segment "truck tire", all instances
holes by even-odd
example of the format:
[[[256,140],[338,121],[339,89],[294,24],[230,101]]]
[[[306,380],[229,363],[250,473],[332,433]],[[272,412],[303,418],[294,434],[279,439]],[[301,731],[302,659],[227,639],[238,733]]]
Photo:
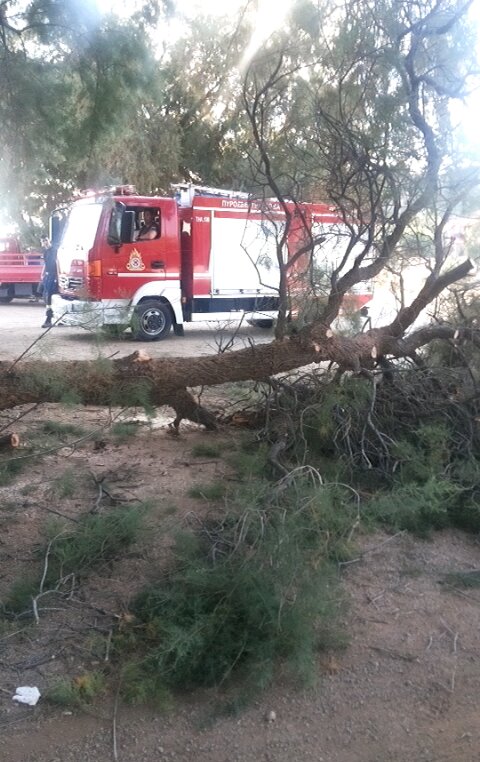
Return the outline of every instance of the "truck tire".
[[[168,334],[172,325],[172,318],[169,306],[158,301],[144,301],[137,305],[132,320],[132,332],[134,340],[145,341],[153,341],[165,338]]]

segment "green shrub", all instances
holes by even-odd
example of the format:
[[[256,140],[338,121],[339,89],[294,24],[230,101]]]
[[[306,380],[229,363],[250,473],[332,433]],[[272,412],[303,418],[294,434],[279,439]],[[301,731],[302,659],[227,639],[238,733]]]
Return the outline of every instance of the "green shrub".
[[[139,424],[134,421],[128,421],[124,422],[120,421],[114,423],[111,428],[111,432],[115,439],[119,442],[123,442],[127,441],[138,434],[139,428]]]
[[[227,515],[220,522],[210,521],[195,532],[185,532],[177,536],[173,552],[175,561],[171,569],[138,596],[132,608],[135,619],[128,633],[121,633],[117,642],[117,653],[134,652],[134,696],[149,695],[147,684],[152,680],[163,689],[201,685],[220,685],[229,682],[232,675],[243,680],[244,688],[258,690],[270,682],[280,660],[305,682],[312,678],[317,647],[333,640],[326,635],[333,627],[340,600],[336,569],[330,560],[351,529],[356,515],[349,496],[298,478],[295,483],[283,490],[272,501],[272,484],[252,482],[237,495],[229,498]],[[342,514],[329,529],[337,506]],[[126,675],[125,692],[132,692]]]
[[[154,417],[156,413],[155,405],[152,401],[152,387],[151,382],[147,379],[141,379],[137,378],[134,384],[128,381],[124,384],[118,383],[113,389],[109,390],[109,400],[105,402],[115,407],[128,408],[142,408],[147,416]]]
[[[7,460],[0,461],[0,486],[5,486],[11,483],[17,475],[19,475],[26,466],[31,464],[31,461],[21,457],[15,457]]]
[[[238,476],[243,479],[249,479],[256,478],[260,480],[266,476],[268,469],[268,460],[269,446],[265,443],[259,443],[247,437],[241,444],[227,459],[228,464],[233,468]]]
[[[199,443],[193,447],[191,453],[193,457],[219,458],[221,454],[221,450],[219,445],[215,445],[204,443]]]
[[[48,532],[48,541],[50,545],[47,584],[52,584],[69,574],[84,574],[92,569],[121,556],[126,549],[138,540],[143,524],[144,511],[143,507],[117,508],[108,514],[89,514],[83,517],[74,525],[61,525],[56,522],[50,525]]]
[[[449,474],[451,479],[461,490],[457,500],[454,505],[450,508],[450,515],[451,523],[455,526],[470,532],[476,533],[480,532],[480,461],[471,456],[463,460],[458,460],[452,464]]]
[[[121,556],[127,548],[138,540],[143,526],[145,505],[118,509],[108,514],[88,515],[83,517],[75,524],[50,523],[47,529],[47,541],[39,550],[38,554],[42,561],[37,577],[31,574],[27,577],[18,579],[13,585],[3,604],[4,611],[7,615],[18,614],[31,609],[32,598],[39,594],[55,589],[64,578],[73,573],[77,580],[92,570]],[[40,590],[42,577],[44,582]]]
[[[32,603],[32,599],[38,592],[38,580],[31,576],[25,576],[17,579],[12,585],[8,594],[3,602],[3,609],[6,614],[18,614],[30,608]]]
[[[144,625],[145,645],[148,650],[143,666],[147,674],[157,673],[168,687],[219,684],[229,677],[233,669],[245,667],[263,684],[269,683],[273,670],[273,662],[280,657],[286,658],[306,676],[312,666],[315,647],[315,629],[312,623],[323,614],[332,594],[328,583],[332,573],[326,566],[298,568],[298,553],[286,553],[284,548],[271,562],[231,557],[213,564],[198,553],[192,554],[187,565],[178,569],[142,595],[137,601],[134,610],[138,621]]]
[[[462,588],[476,588],[480,587],[480,570],[470,570],[466,571],[451,572],[445,575],[443,581],[451,587]]]
[[[364,379],[346,379],[344,385],[332,384],[323,387],[320,401],[315,401],[311,404],[305,404],[301,417],[301,430],[309,449],[314,453],[331,455],[338,452],[338,445],[342,439],[338,439],[339,430],[344,426],[346,431],[360,427],[363,428],[366,415],[370,408],[372,395],[372,384]]]
[[[451,524],[451,511],[462,489],[449,480],[433,477],[423,484],[412,483],[404,485],[395,485],[391,491],[382,493],[370,500],[366,508],[367,516],[396,529],[405,529],[424,536],[432,529],[441,529]]]
[[[55,421],[44,421],[40,429],[46,434],[52,434],[61,437],[66,435],[81,436],[86,433],[84,428],[75,424]]]
[[[27,392],[31,392],[40,398],[57,400],[67,404],[78,404],[82,401],[78,393],[73,390],[62,369],[56,367],[52,364],[47,362],[40,361],[31,365],[28,374],[22,374],[21,383],[21,389]]]
[[[49,688],[46,693],[45,698],[51,703],[61,706],[82,707],[90,704],[100,695],[105,691],[105,680],[104,675],[100,672],[96,671],[82,674],[76,677],[71,680],[65,679],[60,680]]]
[[[170,709],[172,705],[171,693],[158,671],[147,672],[145,666],[142,662],[138,663],[131,661],[124,666],[121,672],[121,694],[125,701],[134,705],[142,705],[147,704],[164,711]]]
[[[459,498],[449,510],[450,520],[452,525],[468,532],[476,533],[480,532],[480,495],[477,490],[470,494],[465,494],[459,493]]]
[[[65,470],[62,474],[55,479],[53,484],[54,492],[61,498],[67,498],[71,497],[75,494],[77,481],[77,476],[74,468],[70,468]]]
[[[451,452],[449,447],[450,433],[446,425],[439,423],[421,424],[409,434],[409,438],[401,439],[392,445],[391,450],[392,456],[397,460],[398,466],[397,479],[400,475],[403,481],[424,482],[436,475],[441,475],[451,459]]]
[[[226,490],[226,486],[224,482],[214,482],[210,484],[200,485],[194,485],[189,489],[188,494],[191,497],[213,502],[221,500],[225,496]]]

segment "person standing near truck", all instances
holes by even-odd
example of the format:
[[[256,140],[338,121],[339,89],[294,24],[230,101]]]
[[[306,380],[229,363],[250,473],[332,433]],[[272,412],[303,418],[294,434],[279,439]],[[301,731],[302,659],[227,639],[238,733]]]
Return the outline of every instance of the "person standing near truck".
[[[52,245],[48,238],[44,237],[41,242],[44,262],[42,276],[43,296],[46,307],[46,311],[45,320],[41,327],[48,328],[52,326],[53,311],[51,306],[52,302],[52,296],[58,292],[57,255],[57,248]]]

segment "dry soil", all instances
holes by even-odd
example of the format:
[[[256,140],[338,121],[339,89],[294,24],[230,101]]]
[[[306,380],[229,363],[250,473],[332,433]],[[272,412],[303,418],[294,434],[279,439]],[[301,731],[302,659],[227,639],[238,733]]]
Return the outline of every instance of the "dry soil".
[[[302,762],[473,762],[480,760],[480,591],[445,583],[447,573],[480,568],[479,537],[447,530],[424,541],[406,534],[364,534],[359,527],[357,558],[341,569],[348,602],[342,625],[350,640],[346,649],[318,656],[318,676],[312,688],[301,691],[279,677],[274,686],[240,715],[225,718],[215,711],[220,697],[213,691],[178,696],[174,707],[168,714],[116,704],[114,695],[102,695],[91,712],[50,706],[42,697],[34,709],[11,701],[17,685],[37,685],[43,695],[54,680],[102,668],[109,657],[103,636],[128,610],[132,596],[167,551],[165,527],[181,526],[195,511],[215,508],[188,497],[190,485],[232,478],[223,458],[197,458],[191,452],[198,442],[216,443],[225,455],[238,434],[226,428],[210,435],[186,424],[178,438],[170,436],[167,411],[161,411],[151,426],[141,418],[137,434],[123,441],[108,434],[113,411],[44,405],[12,425],[20,410],[3,414],[0,427],[16,427],[24,444],[43,434],[45,453],[0,489],[0,599],[5,596],[14,580],[31,567],[44,523],[60,514],[70,520],[98,506],[100,482],[119,500],[152,500],[151,531],[141,550],[130,554],[111,572],[92,577],[83,592],[67,601],[41,600],[38,625],[21,620],[0,633],[0,701],[1,759],[10,762]],[[1,307],[3,321],[1,359],[12,359],[37,337],[42,307],[15,304]],[[72,329],[56,329],[42,351],[53,357],[92,356],[98,347]],[[154,353],[215,352],[215,337],[203,327],[194,329],[195,339],[171,339],[153,346]],[[45,432],[46,421],[69,422],[88,431],[98,431],[95,440],[79,441],[80,435],[65,435],[63,442]],[[109,344],[109,351],[131,352],[131,342]],[[75,488],[65,496],[66,473]],[[247,330],[239,341],[249,340]]]

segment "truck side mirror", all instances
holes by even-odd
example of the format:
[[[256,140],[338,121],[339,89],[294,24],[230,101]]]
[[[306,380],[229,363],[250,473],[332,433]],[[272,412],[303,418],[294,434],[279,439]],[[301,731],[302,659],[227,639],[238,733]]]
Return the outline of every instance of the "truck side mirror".
[[[108,244],[114,247],[119,247],[122,242],[122,220],[125,209],[125,205],[117,201],[112,209],[109,225],[107,239]]]
[[[124,243],[130,243],[134,240],[135,222],[135,211],[124,211],[122,216],[121,229],[121,241]]]

